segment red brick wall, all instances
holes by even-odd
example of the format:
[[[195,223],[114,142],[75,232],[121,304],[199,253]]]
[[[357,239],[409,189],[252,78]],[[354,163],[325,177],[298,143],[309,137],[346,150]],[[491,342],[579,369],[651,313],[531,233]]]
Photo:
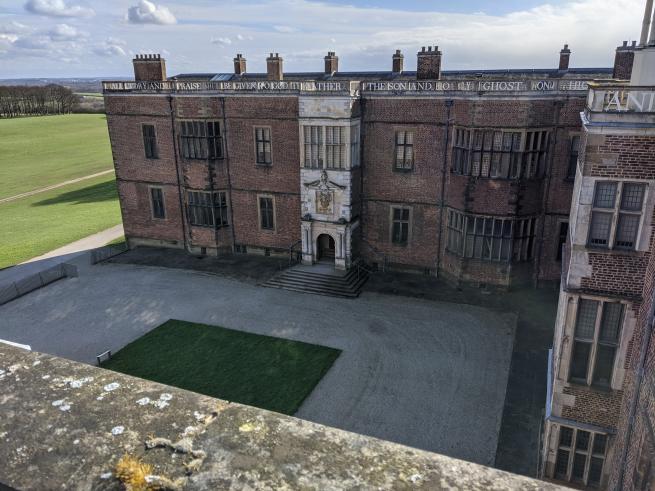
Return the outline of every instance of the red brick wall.
[[[579,131],[579,115],[584,99],[576,96],[556,103],[549,99],[525,101],[506,99],[454,100],[448,138],[451,145],[453,126],[513,128],[558,127],[554,135],[551,179],[516,181],[472,178],[450,174],[450,148],[444,165],[447,108],[444,100],[381,97],[357,101],[353,112],[362,115],[362,169],[353,171],[353,216],[362,215],[362,237],[379,250],[389,255],[389,261],[419,268],[435,268],[437,263],[452,276],[469,281],[508,284],[513,281],[508,275],[525,274],[526,265],[473,264],[469,261],[439,258],[438,243],[445,245],[445,234],[440,238],[442,169],[446,168],[445,205],[471,213],[504,216],[537,216],[544,225],[539,274],[542,279],[559,279],[559,264],[555,259],[558,230],[555,217],[568,214],[572,184],[565,180],[568,158],[570,133]],[[299,238],[300,219],[298,98],[294,97],[205,97],[178,96],[171,102],[176,119],[203,119],[219,121],[226,134],[226,159],[212,163],[178,160],[183,187],[200,190],[230,190],[234,220],[230,234],[187,227],[192,244],[230,246],[232,232],[238,245],[284,248]],[[148,182],[175,185],[177,181],[169,98],[162,96],[124,97],[106,97],[111,140],[119,179],[143,184]],[[412,238],[406,248],[390,244],[389,211],[391,204],[404,204],[413,207]],[[394,168],[396,130],[413,130],[415,138],[415,163],[412,172],[396,172]],[[278,229],[275,233],[259,231],[256,194],[275,194]],[[272,167],[255,165],[254,126],[270,126],[272,134]],[[126,227],[134,236],[150,237],[166,225],[149,225],[145,217],[131,210],[125,217]],[[157,161],[145,160],[141,132],[141,123],[153,123],[156,128],[160,157]],[[165,230],[162,236],[179,236],[179,231]]]
[[[564,406],[562,410],[562,417],[584,423],[596,425],[603,427],[610,428],[616,427],[619,408],[621,403],[623,392],[621,391],[602,392],[585,387],[571,385],[564,387],[564,394],[575,396],[575,406]]]

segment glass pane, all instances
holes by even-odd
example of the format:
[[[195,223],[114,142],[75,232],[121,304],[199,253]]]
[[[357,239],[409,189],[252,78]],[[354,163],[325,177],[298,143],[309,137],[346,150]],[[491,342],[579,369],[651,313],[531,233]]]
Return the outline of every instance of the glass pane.
[[[631,211],[641,211],[644,193],[644,185],[640,184],[626,183],[623,186],[621,201],[621,209]]]
[[[626,248],[630,249],[634,248],[638,230],[640,218],[640,215],[626,214],[619,214],[619,218],[617,228],[615,246],[618,248]]]
[[[578,430],[576,440],[576,447],[575,445],[576,450],[584,450],[584,451],[588,450],[591,435],[588,431]]]
[[[560,431],[559,446],[571,447],[572,443],[573,434],[573,430],[570,428],[562,426],[560,427]]]
[[[572,480],[577,481],[584,481],[584,473],[586,462],[586,454],[577,454],[577,452],[574,456],[573,466],[572,473]]]
[[[601,342],[618,343],[618,336],[622,318],[623,310],[623,305],[619,303],[605,303],[603,309],[600,331],[600,337]]]
[[[567,474],[569,457],[569,451],[559,449],[557,453],[556,463],[555,468],[555,478],[562,480],[564,480],[567,478]]]
[[[588,370],[588,365],[591,348],[591,343],[588,343],[576,341],[573,348],[572,359],[570,374],[570,378],[582,381],[586,381]]]
[[[616,190],[617,186],[616,182],[596,182],[594,201],[594,207],[603,208],[613,208],[615,204]]]
[[[597,246],[608,246],[612,215],[608,213],[592,212],[592,216],[590,229],[589,244]]]
[[[615,347],[607,346],[599,344],[597,348],[595,368],[594,367],[593,384],[605,387],[609,387],[610,385],[616,349]]]
[[[599,487],[602,475],[603,459],[592,457],[590,463],[588,479],[588,485],[592,487]]]
[[[595,434],[594,438],[593,451],[594,454],[604,455],[607,441],[607,436],[603,434]]]
[[[597,301],[585,299],[580,299],[578,308],[575,331],[575,338],[580,339],[593,340],[598,306],[599,302]]]

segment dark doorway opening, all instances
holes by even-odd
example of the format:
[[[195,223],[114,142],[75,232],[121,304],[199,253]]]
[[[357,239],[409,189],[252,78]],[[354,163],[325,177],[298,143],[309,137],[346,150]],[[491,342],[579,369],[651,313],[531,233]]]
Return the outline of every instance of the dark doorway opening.
[[[318,261],[334,261],[335,257],[335,241],[330,235],[326,234],[320,234],[317,239],[317,245]]]

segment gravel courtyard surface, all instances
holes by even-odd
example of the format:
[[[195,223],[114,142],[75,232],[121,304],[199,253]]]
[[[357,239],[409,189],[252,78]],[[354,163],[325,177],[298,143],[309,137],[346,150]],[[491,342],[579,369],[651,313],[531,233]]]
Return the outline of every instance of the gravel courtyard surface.
[[[515,316],[474,306],[421,300],[399,296],[365,293],[355,300],[309,295],[267,288],[218,276],[191,271],[119,264],[107,264],[81,269],[79,277],[60,281],[0,307],[0,338],[31,345],[32,349],[95,364],[95,355],[110,348],[114,352],[170,318],[216,325],[334,347],[344,351],[299,410],[297,417],[487,465],[494,464],[508,377],[516,320]]]

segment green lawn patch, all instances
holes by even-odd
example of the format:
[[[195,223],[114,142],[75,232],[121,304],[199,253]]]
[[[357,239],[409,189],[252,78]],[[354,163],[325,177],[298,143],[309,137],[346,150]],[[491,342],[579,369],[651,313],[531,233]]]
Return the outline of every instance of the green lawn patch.
[[[0,269],[29,259],[116,225],[121,222],[115,179],[113,173],[24,198],[0,204]]]
[[[80,177],[111,169],[113,164],[105,114],[73,114],[71,115],[30,117],[10,119],[0,119],[0,198],[8,197]]]
[[[110,359],[101,365],[105,368],[230,401],[237,402],[291,415],[297,411],[303,401],[328,370],[342,351],[336,349],[207,325],[176,320],[170,320],[123,348]]]

